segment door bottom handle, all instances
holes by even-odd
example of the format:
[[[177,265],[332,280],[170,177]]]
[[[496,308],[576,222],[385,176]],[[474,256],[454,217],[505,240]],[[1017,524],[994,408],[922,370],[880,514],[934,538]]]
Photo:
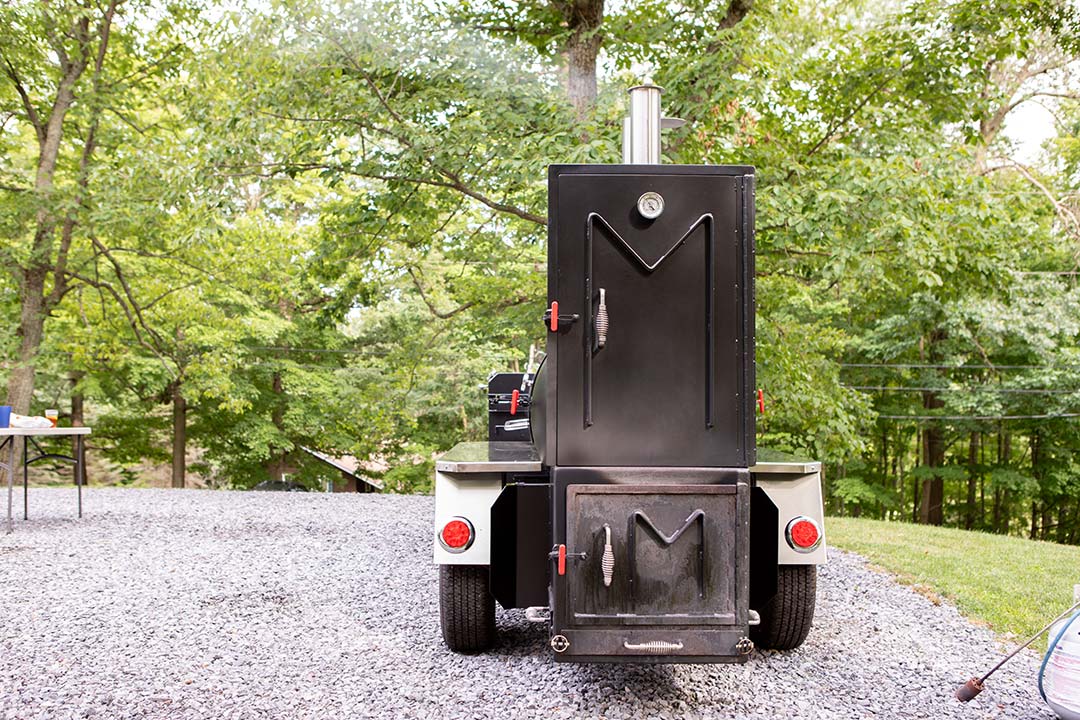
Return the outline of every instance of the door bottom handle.
[[[685,647],[682,641],[672,642],[656,640],[632,644],[628,641],[624,641],[623,645],[624,649],[634,651],[644,651],[650,654],[664,654],[681,650]]]

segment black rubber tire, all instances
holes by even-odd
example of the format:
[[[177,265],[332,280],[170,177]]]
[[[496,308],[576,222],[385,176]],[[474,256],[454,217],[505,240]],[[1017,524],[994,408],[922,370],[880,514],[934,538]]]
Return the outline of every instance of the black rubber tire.
[[[495,600],[490,591],[489,566],[441,565],[439,581],[440,611],[442,634],[447,645],[453,652],[472,653],[486,650],[494,644],[496,634],[495,619]]]
[[[760,625],[750,626],[750,637],[759,649],[792,650],[803,644],[812,626],[816,600],[817,569],[815,565],[778,565],[777,593],[764,607],[758,609],[761,619]]]

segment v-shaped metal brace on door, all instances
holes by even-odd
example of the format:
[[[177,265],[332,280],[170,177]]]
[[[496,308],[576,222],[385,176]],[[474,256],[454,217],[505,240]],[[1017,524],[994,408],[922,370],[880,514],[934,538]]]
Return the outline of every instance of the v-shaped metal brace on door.
[[[714,268],[715,246],[715,222],[712,213],[702,214],[669,249],[652,263],[645,260],[630,243],[619,234],[599,213],[591,212],[587,216],[584,248],[585,256],[585,296],[584,300],[585,322],[583,397],[583,426],[587,428],[593,425],[592,372],[593,356],[597,350],[593,303],[593,231],[596,224],[602,225],[614,242],[632,257],[649,274],[656,270],[665,260],[678,250],[698,227],[705,227],[705,257],[704,261],[706,289],[705,298],[705,341],[706,369],[704,381],[705,409],[705,426],[713,428],[713,379],[715,375]],[[605,336],[609,333],[605,323]]]

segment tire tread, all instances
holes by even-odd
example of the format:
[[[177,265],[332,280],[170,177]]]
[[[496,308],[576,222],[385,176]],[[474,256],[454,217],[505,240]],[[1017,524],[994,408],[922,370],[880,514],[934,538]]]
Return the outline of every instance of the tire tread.
[[[761,623],[750,628],[751,639],[760,647],[779,650],[792,650],[803,644],[812,626],[816,600],[817,568],[813,565],[782,565],[777,568],[777,594],[759,611]]]
[[[463,565],[441,565],[439,576],[440,622],[444,641],[453,652],[471,653],[489,649],[495,642],[495,601],[489,589],[489,570],[488,566]]]

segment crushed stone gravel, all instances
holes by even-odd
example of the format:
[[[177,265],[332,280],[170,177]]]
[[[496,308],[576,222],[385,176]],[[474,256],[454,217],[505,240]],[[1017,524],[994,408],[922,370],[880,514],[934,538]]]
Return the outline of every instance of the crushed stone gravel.
[[[544,626],[528,623],[522,611],[498,611],[499,644],[487,655],[457,656],[444,649],[439,632],[436,569],[431,562],[433,503],[431,497],[91,488],[85,494],[86,516],[77,521],[73,488],[31,489],[29,521],[17,520],[14,534],[0,536],[0,720],[84,718],[289,718],[755,718],[1053,718],[1034,689],[1038,657],[1025,651],[988,682],[987,691],[966,706],[951,696],[956,685],[993,664],[1005,648],[989,631],[966,622],[949,603],[937,604],[869,568],[859,556],[830,549],[830,563],[821,569],[816,624],[803,648],[788,653],[756,652],[745,665],[577,665],[552,662]]]

